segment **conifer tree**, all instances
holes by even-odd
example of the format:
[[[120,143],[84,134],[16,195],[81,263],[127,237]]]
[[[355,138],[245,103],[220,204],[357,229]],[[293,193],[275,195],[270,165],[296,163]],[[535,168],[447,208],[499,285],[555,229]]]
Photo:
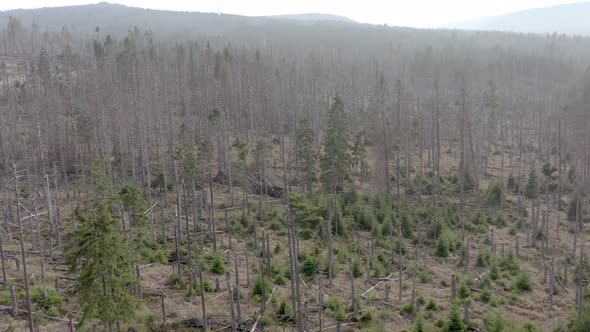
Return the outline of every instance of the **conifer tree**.
[[[177,138],[177,145],[175,148],[175,154],[174,158],[180,162],[181,169],[185,182],[189,183],[197,178],[199,167],[199,163],[198,146],[196,146],[185,124],[183,123],[180,128],[180,132]]]
[[[350,160],[349,131],[347,117],[344,108],[344,103],[338,94],[333,100],[332,104],[328,113],[327,130],[324,145],[324,153],[322,157],[321,164],[322,172],[321,176],[323,184],[327,190],[342,190],[344,186],[344,182],[348,175]]]
[[[362,182],[368,176],[369,166],[367,160],[367,148],[364,136],[365,136],[364,131],[361,131],[355,135],[354,140],[351,151],[352,163],[353,167],[360,177]]]
[[[534,167],[532,167],[529,174],[527,182],[525,186],[525,196],[530,199],[535,199],[537,198],[538,188],[538,182],[537,175],[536,171]]]
[[[79,283],[75,288],[82,314],[80,325],[84,325],[87,320],[96,319],[110,327],[113,323],[130,321],[134,318],[138,305],[137,299],[130,294],[129,290],[138,283],[133,271],[135,264],[132,247],[126,233],[121,231],[119,217],[112,214],[116,207],[115,197],[111,194],[111,185],[100,161],[93,175],[93,206],[83,213],[78,207],[75,212],[80,225],[71,235],[72,240],[68,248],[66,258],[70,271],[77,276]]]
[[[449,332],[461,332],[466,330],[466,327],[462,319],[459,308],[459,305],[457,301],[455,301],[452,306],[449,314],[447,323],[442,331]]]
[[[316,158],[314,143],[315,135],[312,127],[307,119],[304,119],[301,123],[296,133],[296,150],[298,166],[301,171],[305,174],[305,186],[308,193],[311,193],[313,184],[313,171]]]

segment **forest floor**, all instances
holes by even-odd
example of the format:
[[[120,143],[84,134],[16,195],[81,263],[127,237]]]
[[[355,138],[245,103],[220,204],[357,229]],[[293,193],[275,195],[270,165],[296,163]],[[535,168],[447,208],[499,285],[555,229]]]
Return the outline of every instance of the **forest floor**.
[[[518,321],[530,321],[549,331],[566,325],[575,303],[575,284],[572,277],[574,267],[570,265],[570,278],[565,285],[567,292],[558,287],[553,306],[549,304],[549,277],[545,278],[540,249],[527,245],[526,227],[516,230],[511,223],[517,218],[518,197],[511,193],[506,196],[504,209],[484,207],[491,214],[502,213],[508,225],[504,227],[493,227],[497,257],[514,250],[516,235],[520,242],[520,269],[527,271],[534,285],[532,291],[514,296],[510,284],[494,283],[492,297],[498,301],[487,303],[473,299],[469,306],[472,326],[481,326],[483,318],[492,311]],[[145,305],[140,315],[145,316],[155,331],[162,322],[162,294],[165,293],[164,302],[168,326],[159,330],[192,330],[180,324],[184,320],[201,317],[200,296],[188,297],[186,289],[178,289],[171,284],[173,265],[165,261],[140,265],[141,283]],[[361,310],[372,309],[384,331],[402,331],[412,327],[414,316],[400,313],[400,308],[412,302],[412,291],[415,280],[404,271],[402,275],[402,300],[398,300],[399,278],[398,271],[392,271],[387,278],[367,280],[366,275],[355,280],[356,293],[361,294],[375,286],[362,301]],[[460,253],[453,252],[446,258],[436,257],[432,248],[417,247],[416,243],[407,241],[407,253],[402,264],[406,270],[410,264],[425,266],[431,275],[427,283],[417,282],[415,298],[423,297],[427,303],[431,299],[443,309],[429,312],[426,318],[431,322],[446,318],[453,301],[450,288],[451,275],[463,273]],[[216,215],[218,251],[223,258],[230,257],[227,267],[235,281],[234,257],[238,257],[239,286],[243,294],[240,301],[242,318],[255,319],[260,312],[260,303],[254,300],[251,295],[256,273],[259,269],[255,249],[243,238],[235,238],[225,227],[224,213],[218,211]],[[75,317],[80,309],[69,293],[76,281],[68,273],[60,250],[55,250],[53,260],[44,259],[47,284],[53,287],[57,279],[65,301],[61,309],[63,321],[37,318],[40,331],[67,331],[69,317]],[[568,221],[564,212],[557,211],[554,202],[549,202],[549,235],[548,257],[556,256],[556,276],[563,278],[564,258],[571,254],[574,238],[572,223]],[[204,270],[204,276],[214,288],[218,278],[221,290],[206,293],[207,313],[213,321],[228,322],[230,309],[225,277]],[[338,297],[347,308],[351,303],[351,288],[347,262],[337,260],[338,273],[331,286],[323,279],[323,298]],[[270,222],[259,225],[269,236],[273,264],[284,269],[288,264],[288,250],[285,230],[274,230]],[[471,244],[467,277],[474,279],[488,272],[487,268],[475,266],[480,251],[490,249],[490,233],[467,233]],[[319,281],[317,277],[310,280],[301,278],[302,299],[309,301],[309,319],[317,330]],[[370,232],[358,232],[357,236],[335,238],[335,249],[361,252],[360,256],[367,255],[367,245],[371,240]],[[8,310],[1,310],[0,315],[0,331],[25,331],[25,311],[13,318]],[[165,225],[168,238],[164,251],[168,254],[174,251],[174,195],[169,193]],[[17,286],[17,292],[23,292],[22,262],[18,271],[14,259],[8,259],[6,267],[8,281]],[[33,284],[39,284],[42,276],[41,260],[39,254],[30,254],[27,258],[27,268]],[[489,174],[479,178],[482,191],[500,176],[500,156],[494,156],[490,161]],[[288,280],[285,285],[277,285],[269,304],[275,311],[281,299],[289,301],[290,285]],[[214,184],[215,206],[231,206],[227,186]],[[440,163],[445,173],[457,168],[457,161],[452,154],[444,154]],[[3,244],[5,252],[13,252],[20,259],[18,238],[11,238]],[[300,251],[310,252],[318,248],[317,240],[300,239]],[[264,209],[273,208],[283,214],[281,200],[267,197]],[[63,220],[72,220],[71,206],[65,200],[65,195],[61,195]],[[265,330],[294,331],[292,323],[277,323]],[[32,241],[27,232],[26,250],[39,253],[38,241]],[[519,173],[515,161],[511,169],[506,159],[503,176]],[[335,318],[323,315],[323,328],[336,326]],[[161,237],[159,215],[154,212],[155,231],[157,238]],[[585,230],[576,243],[588,247],[589,237]],[[243,211],[237,209],[228,211],[229,220],[236,220]],[[456,197],[441,196],[441,204],[451,204],[457,201]],[[357,188],[367,193],[373,190],[373,184],[367,183]],[[249,195],[250,202],[254,208],[258,206],[258,195]],[[241,189],[237,186],[234,204],[240,205]],[[524,203],[530,220],[532,203],[525,198]],[[249,284],[247,280],[245,252],[249,252]],[[147,330],[146,325],[133,325],[137,330]],[[389,302],[386,301],[386,284],[390,287]],[[472,291],[475,299],[478,290],[475,284]],[[281,169],[273,169],[278,179]],[[422,196],[423,201],[433,200],[428,196]],[[26,229],[32,227],[32,223],[24,223]],[[203,252],[212,251],[208,245]],[[467,210],[477,209],[468,205]],[[560,229],[558,237],[558,223],[560,219]],[[354,325],[346,328],[355,330]]]

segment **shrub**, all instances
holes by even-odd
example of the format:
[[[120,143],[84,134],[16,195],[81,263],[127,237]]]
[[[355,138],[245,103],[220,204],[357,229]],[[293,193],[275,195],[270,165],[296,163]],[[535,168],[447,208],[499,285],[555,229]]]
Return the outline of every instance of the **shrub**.
[[[393,232],[393,226],[391,222],[389,221],[385,222],[384,222],[381,228],[381,232],[382,236],[386,237],[391,235]]]
[[[512,251],[509,251],[504,257],[501,261],[499,265],[502,271],[507,271],[514,275],[518,272],[520,268],[518,260],[515,255]]]
[[[277,312],[277,319],[282,322],[287,322],[293,319],[292,314],[292,310],[290,306],[284,301],[281,301],[279,308]]]
[[[319,260],[315,257],[310,257],[306,258],[302,265],[301,269],[304,275],[308,278],[310,278],[318,274],[321,270],[321,264]]]
[[[420,292],[417,299],[417,303],[420,305],[424,305],[426,302],[425,298],[424,297]]]
[[[437,312],[441,310],[441,307],[437,304],[436,303],[433,299],[430,299],[427,304],[426,306],[426,310],[428,311],[432,311]]]
[[[341,302],[339,298],[335,297],[330,297],[326,302],[325,304],[327,309],[329,309],[334,312],[342,309],[343,308]]]
[[[403,315],[407,314],[410,315],[414,313],[414,307],[411,305],[413,304],[405,304],[401,306],[399,310],[400,314]]]
[[[335,297],[331,297],[325,302],[326,308],[325,313],[327,316],[331,316],[335,318],[335,319],[339,321],[343,321],[347,320],[347,316],[345,312],[344,313],[344,308],[339,298]]]
[[[348,320],[348,315],[343,311],[345,310],[341,310],[337,312],[336,312],[334,316],[334,318],[338,321],[343,322]]]
[[[210,271],[214,274],[218,275],[222,275],[227,271],[224,260],[218,255],[215,255],[212,262],[210,267]]]
[[[490,268],[489,277],[493,280],[497,280],[499,277],[499,271],[497,263],[493,262]]]
[[[263,292],[264,289],[264,297],[268,297],[272,291],[272,287],[271,282],[270,283],[266,277],[264,280],[264,285],[263,285],[261,276],[257,276],[254,282],[254,284],[252,288],[252,295],[255,296],[262,298]]]
[[[445,236],[440,236],[437,242],[436,246],[435,255],[442,258],[448,257],[449,253],[449,243]]]
[[[533,287],[532,283],[528,274],[528,273],[524,272],[519,273],[515,280],[514,284],[514,288],[521,292],[531,291]]]
[[[568,205],[567,210],[567,217],[569,221],[576,221],[576,216],[580,214],[582,214],[578,212],[578,206],[577,202],[578,200],[578,196],[574,195],[571,199]]]
[[[425,266],[421,264],[420,265],[412,264],[407,268],[407,270],[409,275],[418,279],[419,282],[423,283],[427,283],[432,281],[433,277],[433,275],[431,271]]]
[[[538,188],[538,182],[537,175],[536,171],[534,167],[532,167],[529,173],[528,179],[526,184],[525,187],[525,196],[530,199],[535,199],[537,198]]]
[[[476,261],[476,266],[485,268],[491,265],[493,257],[492,257],[491,253],[487,250],[481,250],[478,254]]]
[[[447,321],[444,326],[443,331],[448,332],[462,332],[466,330],[466,326],[463,321],[459,308],[458,302],[454,302],[449,313]]]
[[[468,286],[465,282],[462,282],[459,286],[458,290],[458,294],[460,298],[464,300],[468,298],[470,294],[470,290]]]
[[[507,188],[513,190],[516,188],[516,180],[513,174],[509,174],[507,181]]]
[[[274,282],[276,284],[281,286],[286,284],[286,282],[285,277],[281,274],[279,274],[275,277]]]
[[[364,312],[363,313],[358,319],[359,322],[367,324],[373,321],[373,315],[374,317],[372,310],[369,309]]]
[[[372,272],[372,277],[377,278],[384,277],[385,275],[385,268],[382,262],[382,261],[377,258],[375,258],[371,263],[370,267]]]
[[[498,182],[494,182],[489,185],[487,192],[487,200],[488,204],[495,206],[499,206],[501,204],[503,197],[503,192],[501,184]]]
[[[479,300],[485,303],[487,303],[490,301],[491,297],[491,291],[487,288],[483,290],[482,291],[479,295]]]
[[[487,332],[499,332],[503,331],[526,332],[530,332],[541,331],[543,330],[529,323],[520,323],[516,321],[509,320],[499,313],[495,313],[486,315],[485,319],[487,322],[487,327],[482,331]],[[585,330],[575,330],[578,331],[587,331]]]
[[[4,305],[8,306],[11,305],[11,296],[8,288],[3,288],[5,289],[0,290],[0,305]]]
[[[43,293],[43,288],[42,284],[37,284],[32,288],[31,293],[31,299],[32,301],[44,306],[54,306],[59,307],[63,302],[63,297],[52,287],[47,286],[47,296],[45,297]]]
[[[354,259],[352,263],[352,273],[354,278],[358,278],[363,276],[363,270],[361,266],[360,262],[358,259]]]
[[[268,326],[272,324],[272,318],[267,314],[269,313],[263,313],[259,321],[260,325],[263,326]]]
[[[481,286],[483,289],[487,289],[491,288],[492,282],[491,277],[490,279],[489,275],[485,275],[487,276],[484,276],[481,282]]]

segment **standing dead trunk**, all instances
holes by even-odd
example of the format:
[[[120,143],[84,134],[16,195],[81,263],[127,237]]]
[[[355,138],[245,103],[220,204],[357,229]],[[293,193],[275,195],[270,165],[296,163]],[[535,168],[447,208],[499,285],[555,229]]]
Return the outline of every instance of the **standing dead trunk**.
[[[241,312],[240,293],[239,272],[237,255],[234,256],[235,270],[235,289],[236,287],[235,295],[236,293],[237,315],[236,324],[239,326],[241,322]]]
[[[558,191],[557,210],[561,212],[562,206],[561,207],[562,198],[562,145],[561,124],[561,119],[559,119],[558,124]]]
[[[16,204],[16,217],[18,225],[19,233],[19,239],[22,258],[23,272],[26,296],[27,314],[28,323],[30,331],[34,331],[33,317],[32,316],[31,301],[28,278],[26,258],[26,253],[24,247],[24,234],[21,217],[20,210],[20,204],[18,184],[18,177],[16,169],[16,165],[13,161],[14,177],[14,192]]]
[[[357,307],[355,289],[354,277],[353,273],[352,264],[352,259],[353,258],[349,257],[349,268],[351,287],[351,294],[352,312],[353,316],[355,316],[357,311]]]
[[[37,229],[37,233],[39,244],[40,257],[41,273],[42,277],[43,295],[46,299],[47,297],[47,289],[46,272],[45,265],[44,248],[43,241],[41,233],[40,223],[38,219],[38,214],[37,207],[35,203],[33,203],[33,211],[35,216],[34,219]]]
[[[6,269],[5,262],[4,250],[3,243],[2,235],[0,233],[0,258],[2,266],[2,270],[3,284],[6,285],[7,283]]]
[[[182,282],[182,272],[180,254],[179,230],[178,226],[174,226],[175,240],[175,249],[176,261],[178,280],[181,285]]]
[[[234,292],[231,283],[231,272],[227,271],[226,273],[227,291],[228,289],[230,307],[231,315],[231,320],[232,332],[237,332],[237,326],[234,308]]]
[[[167,322],[166,315],[165,300],[166,294],[162,292],[160,296],[161,300],[161,309],[163,321],[163,325],[166,326]]]
[[[469,265],[470,247],[470,239],[467,239],[467,242],[465,248],[464,267],[464,274],[467,274],[469,271]]]
[[[208,178],[209,177],[210,202],[209,209],[209,228],[212,239],[213,245],[213,249],[216,253],[217,250],[216,235],[216,229],[214,213],[214,198],[213,194],[212,181],[211,171],[209,168]]]
[[[322,277],[321,274],[318,278],[318,288],[319,286],[318,295],[318,319],[319,331],[321,332],[322,330],[322,322],[323,302],[322,283]]]
[[[328,240],[328,285],[332,287],[332,276],[333,270],[332,272],[333,264],[333,240],[332,233],[331,212],[329,195],[328,193],[327,206],[327,219],[328,226],[327,224]]]
[[[11,303],[11,316],[13,317],[17,317],[18,313],[18,303],[14,287],[14,285],[10,285],[10,289]]]
[[[204,282],[202,272],[202,268],[199,255],[199,244],[197,243],[196,242],[195,249],[196,267],[197,275],[199,279],[200,294],[201,300],[202,318],[205,329],[206,328],[208,324],[207,323],[206,311],[205,292]]]
[[[176,235],[178,239],[177,243],[182,243],[182,238],[181,223],[180,218],[181,220],[181,212],[180,185],[178,173],[177,161],[175,159],[174,161],[174,169],[176,192],[176,220],[177,226],[176,224],[177,231]]]

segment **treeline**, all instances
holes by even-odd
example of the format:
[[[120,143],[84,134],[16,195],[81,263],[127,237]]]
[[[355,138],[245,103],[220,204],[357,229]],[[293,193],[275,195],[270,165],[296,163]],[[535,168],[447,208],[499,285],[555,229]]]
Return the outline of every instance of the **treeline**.
[[[320,150],[333,97],[339,95],[348,118],[352,136],[362,134],[381,162],[372,165],[372,176],[385,187],[386,160],[403,159],[413,150],[421,149],[428,158],[420,163],[433,167],[443,153],[440,142],[453,147],[464,133],[466,167],[475,175],[486,173],[489,156],[504,145],[512,165],[520,148],[535,151],[546,160],[556,156],[560,135],[565,153],[580,149],[589,137],[585,132],[588,86],[583,77],[587,67],[586,39],[435,31],[392,30],[369,33],[371,29],[363,26],[342,28],[342,35],[325,34],[333,38],[320,43],[295,24],[291,33],[301,41],[269,39],[266,44],[223,44],[216,38],[212,47],[205,36],[191,41],[172,43],[135,28],[121,40],[97,30],[80,40],[65,29],[59,33],[43,32],[36,24],[28,28],[12,17],[2,32],[1,46],[2,110],[0,142],[1,167],[5,172],[15,159],[30,171],[57,164],[70,175],[100,155],[107,156],[121,176],[146,188],[157,174],[171,175],[173,167],[171,160],[180,134],[208,152],[201,155],[204,165],[229,173],[228,155],[234,137],[245,139],[251,151],[260,140],[272,154],[272,138],[286,138],[288,163],[293,165],[298,157],[295,144],[298,130],[306,124],[314,135],[313,148]],[[347,29],[358,34],[346,36]],[[349,42],[358,36],[358,45]],[[270,161],[280,159],[271,154]]]
[[[367,232],[382,258],[357,243],[355,257],[342,255],[340,265],[349,266],[352,308],[346,310],[335,299],[330,318],[372,320],[358,315],[362,301],[355,299],[355,277],[385,277],[399,270],[399,303],[402,299],[402,271],[409,261],[403,246],[414,246],[415,260],[430,253],[443,260],[450,255],[465,255],[464,274],[469,275],[469,235],[490,235],[490,255],[483,254],[477,266],[515,265],[497,257],[492,226],[506,227],[503,216],[470,216],[469,203],[506,207],[504,183],[518,196],[518,217],[514,219],[515,257],[519,257],[518,231],[527,232],[526,246],[548,252],[548,233],[550,205],[562,209],[562,192],[576,192],[567,210],[574,229],[573,253],[577,252],[589,179],[590,78],[587,71],[590,42],[582,38],[400,29],[358,25],[284,25],[278,31],[259,33],[245,27],[251,38],[240,41],[237,34],[181,40],[159,39],[158,34],[132,27],[125,37],[105,33],[99,27],[85,35],[73,35],[69,29],[45,32],[37,25],[26,25],[11,17],[0,33],[0,160],[4,227],[10,235],[18,232],[8,221],[17,218],[23,266],[26,270],[25,232],[30,229],[30,245],[42,252],[65,252],[68,264],[80,283],[77,293],[84,312],[81,321],[97,319],[111,328],[137,308],[141,294],[138,265],[147,261],[130,251],[174,249],[171,261],[178,286],[202,297],[202,328],[208,325],[205,302],[208,272],[221,276],[235,259],[236,289],[229,273],[226,278],[232,317],[233,331],[240,323],[238,260],[243,253],[232,252],[232,237],[252,236],[244,254],[256,250],[259,266],[252,293],[264,313],[271,277],[279,284],[290,278],[290,304],[285,303],[276,317],[291,317],[300,331],[309,323],[299,282],[322,273],[330,283],[337,274],[335,238]],[[469,323],[469,289],[465,281],[465,291],[441,325],[450,330],[466,330],[458,310],[461,301]],[[289,264],[273,271],[269,235],[271,229],[287,243]],[[532,287],[527,273],[506,267],[502,283],[514,283],[512,290],[527,293]],[[478,298],[487,304],[495,285],[490,277]],[[298,244],[305,239],[321,242],[313,254]],[[267,201],[269,196],[280,199],[285,218]],[[226,212],[241,208],[241,219],[230,222]],[[578,282],[576,304],[582,312],[583,286]],[[527,199],[532,200],[532,220],[525,225]],[[439,208],[443,194],[458,208]],[[35,208],[46,210],[42,233]],[[491,173],[499,174],[497,184],[482,185]],[[407,311],[417,320],[414,295]],[[201,261],[206,247],[212,249],[206,265]],[[421,214],[417,207],[425,207],[424,195],[432,208]],[[33,326],[29,293],[27,289],[29,325]],[[415,266],[414,278],[430,276]],[[114,295],[119,295],[111,305],[100,305]],[[65,203],[74,216],[63,217]],[[227,247],[225,262],[218,250]],[[367,195],[353,196],[358,187]],[[110,247],[98,251],[96,242]],[[366,273],[359,261],[366,258]],[[156,208],[161,224],[156,226]]]

